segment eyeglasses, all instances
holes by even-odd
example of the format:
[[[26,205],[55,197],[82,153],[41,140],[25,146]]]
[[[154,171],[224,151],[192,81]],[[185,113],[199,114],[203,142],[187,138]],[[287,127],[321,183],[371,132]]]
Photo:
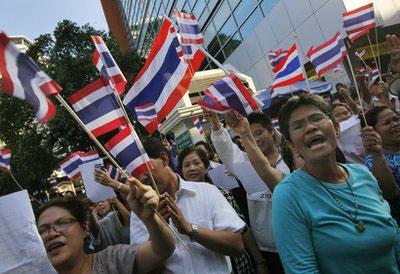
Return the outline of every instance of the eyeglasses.
[[[296,133],[303,132],[306,127],[307,123],[307,119],[309,123],[315,126],[321,125],[321,124],[325,122],[328,118],[325,114],[320,113],[316,113],[311,115],[307,118],[302,120],[298,120],[293,123],[290,125],[289,126],[289,131],[292,133]]]
[[[42,238],[46,238],[49,234],[52,228],[58,232],[62,232],[66,230],[73,224],[77,222],[75,219],[71,218],[66,218],[68,219],[60,219],[56,221],[53,225],[46,225],[39,227],[38,231],[40,235]]]

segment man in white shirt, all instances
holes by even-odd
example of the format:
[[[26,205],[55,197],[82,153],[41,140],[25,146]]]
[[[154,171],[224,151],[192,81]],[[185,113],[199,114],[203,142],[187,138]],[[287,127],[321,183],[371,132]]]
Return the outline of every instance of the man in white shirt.
[[[241,151],[231,140],[229,133],[221,125],[216,114],[205,110],[204,112],[205,116],[210,123],[212,131],[211,138],[215,148],[227,170],[234,174],[234,164],[249,160],[261,178],[267,185],[269,189],[265,192],[247,194],[248,205],[250,221],[250,227],[262,252],[270,273],[284,273],[273,237],[271,221],[272,213],[272,192],[274,188],[282,179],[284,174],[290,173],[289,167],[285,164],[274,141],[274,132],[271,120],[266,114],[258,113],[253,113],[248,117],[249,121],[243,117],[238,118],[235,114],[229,113],[226,118],[227,125],[232,129],[240,136],[247,153]]]
[[[183,273],[187,274],[208,273],[231,273],[231,268],[228,256],[238,256],[243,252],[244,248],[241,231],[245,228],[245,224],[215,186],[205,183],[185,181],[172,171],[169,165],[169,158],[168,153],[157,138],[144,138],[143,143],[144,147],[154,166],[151,172],[161,194],[160,199],[160,214],[169,221],[171,227],[179,232],[180,236],[190,249],[190,255],[178,241],[175,251],[165,263],[161,273]],[[132,214],[131,219],[131,244],[139,244],[148,240],[148,234],[142,222]],[[151,184],[150,174],[144,173],[137,178],[143,183]]]

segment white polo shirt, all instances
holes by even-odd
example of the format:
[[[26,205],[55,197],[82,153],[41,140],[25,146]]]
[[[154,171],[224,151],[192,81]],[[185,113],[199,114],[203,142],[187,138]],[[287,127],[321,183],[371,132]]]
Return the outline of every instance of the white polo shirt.
[[[186,181],[180,178],[179,185],[179,190],[175,193],[177,205],[188,222],[213,231],[227,231],[236,232],[245,227],[245,223],[236,213],[229,203],[215,186],[204,182],[194,182]],[[183,248],[179,241],[176,241],[176,248],[173,254],[166,260],[162,273],[196,274],[211,273],[219,274],[232,272],[229,257],[223,255],[206,248],[195,241],[191,241],[189,237],[185,235],[179,234],[182,239],[190,249],[192,256]],[[144,225],[141,221],[135,214],[131,214],[131,226],[130,230],[131,244],[140,244],[149,240],[149,235]],[[177,231],[171,220],[170,227]]]

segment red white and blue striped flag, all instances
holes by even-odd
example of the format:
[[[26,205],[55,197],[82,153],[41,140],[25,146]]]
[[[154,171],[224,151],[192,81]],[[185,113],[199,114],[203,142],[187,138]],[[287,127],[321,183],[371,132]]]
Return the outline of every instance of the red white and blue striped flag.
[[[280,50],[274,51],[275,50],[270,50],[268,53],[269,60],[272,68],[275,68],[286,55],[288,51],[289,50],[278,49]]]
[[[0,149],[0,170],[2,170],[8,173],[11,173],[11,151],[8,149]]]
[[[177,20],[177,23],[179,28],[179,32],[181,36],[181,43],[184,44],[202,44],[204,43],[204,39],[197,21],[194,15],[181,12],[175,9],[174,14]]]
[[[197,102],[200,106],[215,112],[222,114],[228,113],[230,110],[230,108],[222,105],[221,104],[217,99],[206,90],[203,99],[202,99]]]
[[[153,103],[148,103],[148,104],[140,106],[136,106],[135,109],[136,119],[149,131],[151,131],[153,126],[158,126],[159,122],[157,118],[157,112]]]
[[[71,96],[69,98],[73,108],[86,127],[97,137],[122,126],[126,126],[127,124],[123,111],[117,101],[116,95],[105,78],[99,78]]]
[[[113,165],[107,164],[106,167],[106,171],[110,176],[113,180],[120,181],[121,181],[122,177],[122,175],[120,171],[115,167]]]
[[[152,167],[152,163],[148,157],[147,153],[141,153],[137,143],[136,143],[131,131],[129,127],[126,127],[117,134],[104,145],[107,150],[114,156],[117,161],[130,175],[135,176],[147,171],[146,161],[151,169]]]
[[[79,170],[80,165],[93,161],[100,159],[99,155],[98,155],[97,151],[90,151],[85,153],[80,151],[79,151],[69,155],[68,157],[59,163],[59,164],[61,168],[66,174],[70,180],[75,180],[81,176],[80,169]]]
[[[193,117],[193,123],[197,129],[198,129],[200,134],[203,135],[204,135],[204,130],[202,126],[202,124],[198,116],[197,117]]]
[[[182,61],[178,55],[175,41],[176,34],[171,24],[168,20],[164,20],[146,61],[145,65],[139,73],[134,84],[128,92],[123,101],[127,108],[136,118],[135,109],[138,106],[142,106],[151,103],[153,103],[157,112],[158,121],[151,122],[146,128],[150,134],[158,129],[158,122],[163,120],[171,112],[186,93],[191,79],[191,75],[189,66],[186,62]]]
[[[353,42],[360,37],[366,34],[368,34],[370,29],[376,27],[376,21],[374,11],[373,3],[371,3],[354,10],[343,13],[343,27],[347,34],[350,40]]]
[[[275,68],[272,69],[275,74],[275,78],[271,88],[274,90],[276,88],[292,85],[300,81],[304,80],[303,72],[302,71],[299,57],[297,52],[297,48],[295,44],[291,48],[286,55]]]
[[[119,68],[103,40],[101,36],[91,36],[91,37],[95,45],[96,49],[93,54],[92,59],[93,63],[97,68],[100,72],[102,76],[109,80],[112,86],[114,86],[118,93],[118,94],[122,94],[127,83],[126,79]]]
[[[346,55],[348,54],[345,45],[341,36],[340,32],[337,32],[334,37],[321,45],[317,47],[312,47],[307,54],[307,56],[311,61],[319,77],[329,70],[333,69],[333,68],[341,63]]]
[[[231,74],[214,83],[205,91],[207,95],[211,97],[211,99],[223,106],[229,108],[238,112],[244,116],[246,116],[255,111],[259,109],[259,105],[250,92],[243,84],[239,78],[235,74]]]
[[[26,101],[32,106],[36,113],[36,117],[39,121],[39,123],[43,123],[53,118],[56,112],[56,108],[47,96],[58,94],[61,90],[60,86],[49,77],[46,73],[39,69],[37,65],[27,56],[16,48],[4,32],[0,32],[0,70],[2,77],[2,91],[10,95]]]

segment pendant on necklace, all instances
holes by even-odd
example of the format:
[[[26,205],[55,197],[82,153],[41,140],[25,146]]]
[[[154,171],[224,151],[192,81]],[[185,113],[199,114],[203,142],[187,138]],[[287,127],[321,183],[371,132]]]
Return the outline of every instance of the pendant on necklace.
[[[364,221],[359,220],[355,226],[356,230],[361,233],[365,231],[365,226],[363,222]]]

